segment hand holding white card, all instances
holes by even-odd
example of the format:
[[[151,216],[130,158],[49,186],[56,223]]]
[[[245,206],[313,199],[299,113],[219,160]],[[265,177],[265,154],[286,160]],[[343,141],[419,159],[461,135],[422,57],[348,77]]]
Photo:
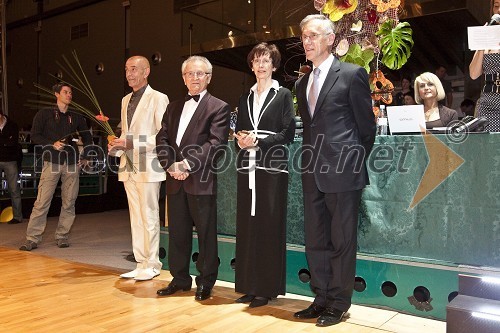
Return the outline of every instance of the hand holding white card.
[[[470,50],[495,50],[500,49],[500,25],[495,25],[491,26],[484,26],[468,27],[468,44]]]

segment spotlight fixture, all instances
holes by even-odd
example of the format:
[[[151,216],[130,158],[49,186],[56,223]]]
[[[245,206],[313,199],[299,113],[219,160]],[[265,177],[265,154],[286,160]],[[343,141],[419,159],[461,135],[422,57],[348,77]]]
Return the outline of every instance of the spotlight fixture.
[[[153,65],[157,65],[161,63],[162,57],[161,58],[161,53],[157,51],[157,52],[154,53],[151,57],[151,58]]]
[[[99,62],[95,67],[95,72],[99,75],[103,73],[104,71],[104,64],[101,62]]]

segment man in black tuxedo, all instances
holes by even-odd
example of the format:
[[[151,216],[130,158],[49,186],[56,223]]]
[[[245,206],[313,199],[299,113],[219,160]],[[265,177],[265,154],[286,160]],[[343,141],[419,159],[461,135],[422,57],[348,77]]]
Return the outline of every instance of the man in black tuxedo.
[[[306,56],[313,64],[313,71],[300,78],[296,84],[298,106],[304,125],[302,163],[302,181],[304,196],[305,236],[306,255],[311,275],[310,285],[316,295],[313,304],[306,309],[295,313],[294,317],[302,319],[318,318],[316,326],[329,326],[339,323],[350,306],[354,286],[357,242],[358,209],[362,190],[368,183],[368,178],[365,162],[373,145],[376,132],[376,126],[372,108],[368,76],[365,69],[355,65],[341,62],[330,53],[335,39],[333,22],[322,15],[309,15],[303,19],[300,25],[302,32],[302,41]]]
[[[164,296],[171,295],[180,290],[187,291],[191,289],[192,280],[189,271],[192,246],[193,223],[198,234],[199,254],[195,265],[200,274],[196,278],[197,289],[195,299],[200,301],[209,298],[218,274],[217,230],[216,181],[215,169],[217,165],[217,160],[223,152],[227,143],[229,130],[230,105],[212,95],[206,90],[212,76],[212,66],[206,58],[193,55],[182,64],[182,75],[188,90],[187,98],[171,102],[168,106],[162,121],[162,127],[156,137],[158,157],[163,168],[167,171],[166,188],[167,194],[169,242],[168,253],[169,268],[173,278],[168,286],[157,291],[157,295]]]

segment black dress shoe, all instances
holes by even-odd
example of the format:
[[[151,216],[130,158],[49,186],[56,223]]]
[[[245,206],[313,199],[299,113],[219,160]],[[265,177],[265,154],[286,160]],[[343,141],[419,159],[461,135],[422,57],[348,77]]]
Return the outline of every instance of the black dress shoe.
[[[343,311],[331,308],[327,308],[321,315],[318,319],[316,325],[316,326],[323,327],[334,325],[340,323],[345,313]]]
[[[251,302],[249,305],[250,308],[253,308],[263,306],[268,304],[269,298],[263,297],[255,297]]]
[[[325,310],[326,309],[322,306],[317,305],[313,303],[306,309],[295,313],[294,316],[296,318],[303,319],[307,319],[316,318],[320,316]]]
[[[210,296],[212,288],[202,285],[201,285],[197,287],[197,290],[195,296],[195,300],[200,301],[202,301],[208,299]]]
[[[184,291],[188,291],[192,288],[190,286],[188,287],[182,287],[175,284],[174,283],[170,283],[167,287],[157,290],[157,295],[162,296],[166,296],[171,295],[175,293],[180,290]]]
[[[245,303],[250,302],[256,297],[252,295],[245,295],[235,300],[236,303]]]

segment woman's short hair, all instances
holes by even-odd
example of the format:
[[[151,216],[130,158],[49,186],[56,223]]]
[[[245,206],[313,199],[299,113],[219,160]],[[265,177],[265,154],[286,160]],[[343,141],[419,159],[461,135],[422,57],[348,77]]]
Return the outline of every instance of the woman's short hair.
[[[422,83],[432,83],[436,87],[437,93],[437,100],[439,101],[445,98],[446,95],[444,89],[440,80],[435,74],[429,72],[425,72],[420,75],[416,78],[414,83],[415,95],[415,100],[417,104],[423,104],[423,100],[420,96],[419,89],[419,85]]]
[[[247,62],[250,68],[252,68],[252,64],[253,60],[260,57],[268,54],[271,59],[274,68],[279,68],[281,59],[281,55],[277,47],[273,44],[268,44],[263,42],[256,45],[249,53],[247,57]]]

